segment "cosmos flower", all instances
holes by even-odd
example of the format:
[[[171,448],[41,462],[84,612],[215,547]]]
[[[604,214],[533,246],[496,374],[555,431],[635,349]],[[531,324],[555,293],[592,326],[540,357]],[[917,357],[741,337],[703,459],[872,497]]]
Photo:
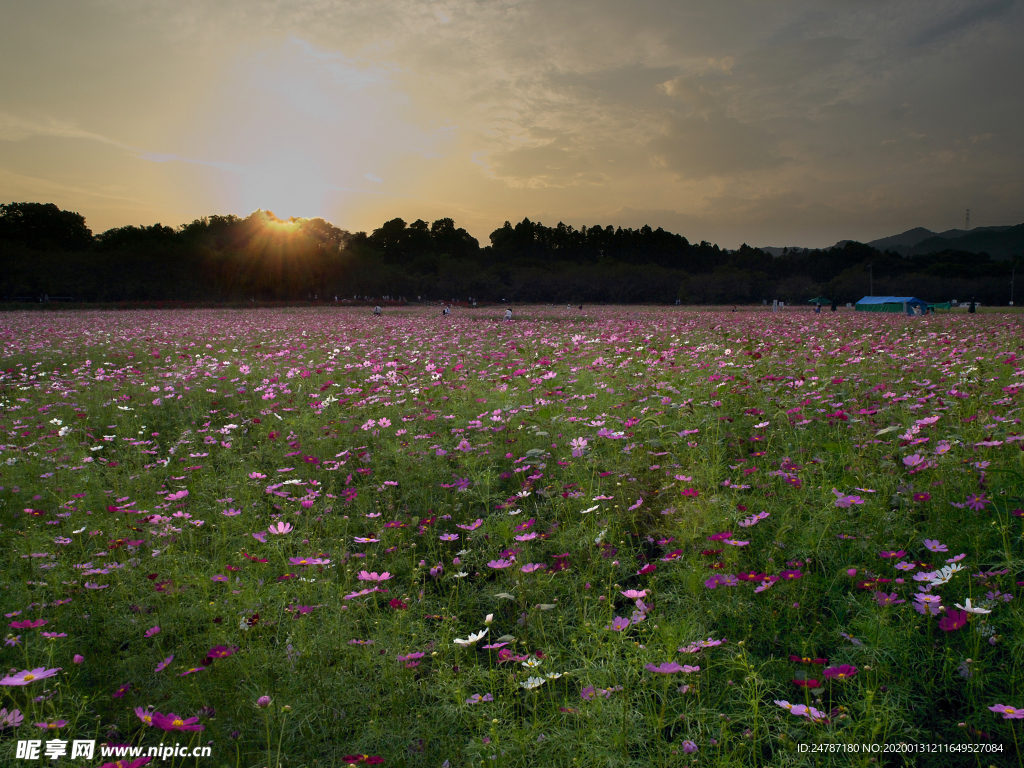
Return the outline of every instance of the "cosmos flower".
[[[45,667],[41,667],[31,670],[26,670],[10,675],[6,676],[0,680],[0,686],[24,686],[36,681],[54,676],[61,668],[46,669]]]

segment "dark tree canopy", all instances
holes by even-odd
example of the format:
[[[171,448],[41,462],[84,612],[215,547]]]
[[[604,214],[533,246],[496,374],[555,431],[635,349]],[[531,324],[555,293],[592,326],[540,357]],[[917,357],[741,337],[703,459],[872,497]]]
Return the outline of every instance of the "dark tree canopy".
[[[60,209],[53,203],[12,203],[0,205],[0,239],[22,243],[34,250],[61,250],[78,251],[90,248],[93,243],[92,231],[86,226],[86,219],[80,214]]]
[[[82,215],[42,203],[12,203],[0,206],[0,297],[67,296],[86,301],[161,300],[248,301],[289,301],[353,296],[537,302],[692,302],[702,304],[759,302],[775,298],[794,303],[820,297],[853,303],[870,291],[869,264],[876,295],[916,295],[936,302],[971,295],[984,302],[1002,304],[1009,300],[1009,283],[1016,261],[950,249],[906,256],[851,241],[824,250],[788,249],[777,257],[746,244],[730,251],[704,241],[694,244],[681,235],[645,226],[635,229],[597,225],[574,227],[560,222],[552,228],[526,218],[514,225],[508,222],[490,234],[490,244],[484,248],[450,217],[433,221],[391,219],[370,233],[344,231],[322,218],[282,220],[269,211],[258,210],[246,217],[210,215],[174,229],[160,224],[113,228],[93,237]]]

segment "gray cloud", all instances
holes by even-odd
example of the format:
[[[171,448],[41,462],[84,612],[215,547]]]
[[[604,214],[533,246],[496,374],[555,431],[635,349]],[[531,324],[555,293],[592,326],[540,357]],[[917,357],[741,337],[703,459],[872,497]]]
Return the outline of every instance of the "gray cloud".
[[[787,160],[778,153],[778,142],[767,131],[719,113],[713,113],[706,117],[696,116],[672,120],[663,134],[650,142],[649,147],[655,159],[669,169],[688,179],[702,179],[714,176],[725,176],[778,167]]]
[[[1014,4],[1015,0],[994,0],[994,1],[966,8],[946,19],[942,20],[926,29],[910,41],[910,46],[924,46],[935,42],[980,23],[998,17],[1011,9]]]

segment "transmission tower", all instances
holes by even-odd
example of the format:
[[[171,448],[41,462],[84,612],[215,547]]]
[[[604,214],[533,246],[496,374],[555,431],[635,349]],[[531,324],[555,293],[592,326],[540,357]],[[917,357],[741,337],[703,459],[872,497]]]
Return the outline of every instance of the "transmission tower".
[[[967,208],[965,218],[965,230],[970,230],[970,210],[971,209]]]

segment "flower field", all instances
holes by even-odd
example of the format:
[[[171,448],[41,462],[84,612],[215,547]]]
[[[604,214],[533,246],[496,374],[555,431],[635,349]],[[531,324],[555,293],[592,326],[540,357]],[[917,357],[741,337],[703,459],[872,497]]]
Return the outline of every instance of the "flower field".
[[[110,745],[209,745],[213,757],[154,760],[152,764],[219,766],[588,766],[1019,765],[1024,711],[1024,626],[1018,593],[1024,582],[1023,324],[1013,315],[900,315],[598,307],[583,310],[533,306],[504,323],[504,309],[388,309],[381,318],[356,309],[7,313],[0,316],[0,601],[6,628],[0,684],[0,763],[15,766],[19,739],[92,739]],[[103,765],[100,757],[47,764]]]

